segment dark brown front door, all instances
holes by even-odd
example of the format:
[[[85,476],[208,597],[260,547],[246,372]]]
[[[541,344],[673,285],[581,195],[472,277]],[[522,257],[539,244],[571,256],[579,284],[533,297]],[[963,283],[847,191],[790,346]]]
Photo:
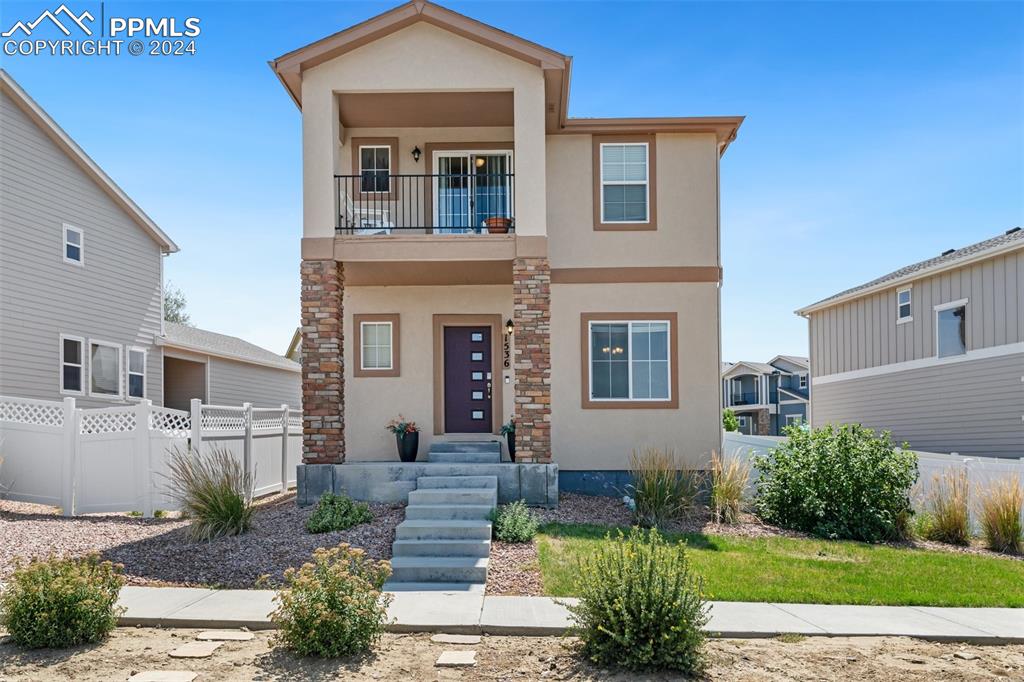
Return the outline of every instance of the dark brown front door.
[[[446,433],[488,433],[492,431],[492,404],[491,395],[492,387],[491,329],[487,326],[473,327],[444,327],[444,408]]]

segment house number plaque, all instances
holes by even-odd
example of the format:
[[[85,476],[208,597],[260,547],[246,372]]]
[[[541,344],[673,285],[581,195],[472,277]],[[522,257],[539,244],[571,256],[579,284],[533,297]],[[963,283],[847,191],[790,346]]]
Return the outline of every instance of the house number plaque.
[[[511,337],[508,333],[504,335],[503,350],[503,367],[507,369],[510,368],[511,344]]]

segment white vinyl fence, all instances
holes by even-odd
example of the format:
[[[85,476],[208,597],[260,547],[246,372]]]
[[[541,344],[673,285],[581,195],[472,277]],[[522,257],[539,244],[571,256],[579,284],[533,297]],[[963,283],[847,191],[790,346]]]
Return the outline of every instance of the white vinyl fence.
[[[915,509],[921,509],[938,480],[949,471],[961,468],[967,471],[970,497],[969,506],[974,531],[978,530],[976,512],[980,494],[996,481],[1016,476],[1018,481],[1024,486],[1024,458],[1019,459],[958,456],[955,452],[950,454],[915,451],[918,457],[919,479],[912,492]],[[746,460],[756,455],[765,454],[788,439],[784,437],[751,436],[733,432],[725,432],[723,438],[723,450],[727,456],[736,456]],[[751,473],[751,487],[759,475],[755,468]]]
[[[133,405],[93,409],[76,408],[74,397],[58,402],[0,396],[0,497],[60,507],[65,515],[105,512],[138,511],[150,517],[156,509],[172,509],[174,504],[165,493],[168,455],[176,449],[205,451],[212,447],[225,447],[254,475],[256,496],[287,489],[295,484],[296,466],[301,460],[302,414],[286,405],[273,409],[202,404],[193,399],[190,412],[154,406],[147,399]]]

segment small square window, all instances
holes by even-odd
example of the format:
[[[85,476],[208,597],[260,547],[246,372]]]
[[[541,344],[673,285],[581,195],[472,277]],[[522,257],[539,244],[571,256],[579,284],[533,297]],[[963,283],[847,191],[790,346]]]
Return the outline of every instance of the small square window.
[[[911,314],[912,302],[912,290],[908,288],[897,291],[897,321],[900,322],[910,321],[912,318]]]
[[[484,420],[484,411],[480,410],[474,410],[470,413],[473,420]]]
[[[84,235],[82,229],[65,224],[63,227],[63,260],[68,263],[79,265],[84,265]]]

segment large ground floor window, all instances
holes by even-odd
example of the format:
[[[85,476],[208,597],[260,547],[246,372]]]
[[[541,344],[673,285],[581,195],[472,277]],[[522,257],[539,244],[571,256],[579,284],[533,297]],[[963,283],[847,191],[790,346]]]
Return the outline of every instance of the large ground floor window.
[[[607,314],[584,315],[585,392],[584,407],[603,407],[602,403],[629,406],[673,407],[677,402],[675,379],[675,315],[614,319]]]

